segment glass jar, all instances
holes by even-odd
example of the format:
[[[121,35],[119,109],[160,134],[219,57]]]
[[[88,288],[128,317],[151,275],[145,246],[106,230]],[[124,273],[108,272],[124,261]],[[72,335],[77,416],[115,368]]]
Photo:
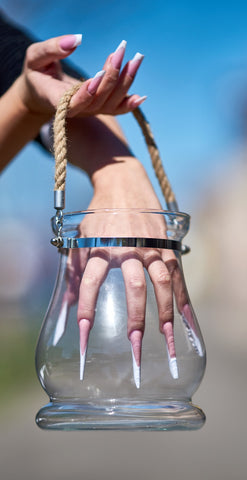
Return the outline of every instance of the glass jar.
[[[205,347],[198,323],[190,301],[184,279],[181,261],[182,241],[189,228],[190,217],[186,213],[135,209],[103,209],[64,214],[61,232],[62,245],[59,250],[60,264],[55,287],[39,338],[36,351],[36,367],[39,380],[51,401],[37,413],[36,422],[41,428],[72,430],[80,429],[157,430],[198,429],[204,424],[205,416],[201,409],[192,404],[191,399],[200,384],[205,370],[206,358]],[[55,218],[51,222],[56,233]]]

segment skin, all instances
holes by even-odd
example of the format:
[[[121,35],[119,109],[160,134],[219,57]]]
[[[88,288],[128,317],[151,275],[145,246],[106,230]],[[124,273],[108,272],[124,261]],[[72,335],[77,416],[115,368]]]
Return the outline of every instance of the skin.
[[[130,112],[143,101],[141,96],[127,94],[142,60],[134,66],[129,60],[121,71],[124,49],[123,49],[116,51],[108,56],[103,67],[105,73],[94,94],[89,93],[88,88],[92,79],[86,80],[72,99],[68,118],[69,156],[70,162],[88,173],[94,189],[94,194],[88,209],[109,208],[143,208],[162,209],[143,166],[131,153],[123,133],[114,116]],[[69,306],[78,299],[78,322],[83,336],[88,335],[80,322],[86,321],[89,330],[93,325],[95,305],[99,289],[109,269],[116,264],[121,267],[126,287],[128,314],[127,335],[140,345],[140,336],[134,336],[132,332],[144,332],[146,293],[144,270],[146,268],[153,283],[159,312],[160,331],[165,334],[164,325],[166,324],[168,347],[175,356],[173,332],[173,290],[180,312],[188,302],[186,289],[173,251],[164,251],[139,249],[117,252],[115,258],[109,257],[109,251],[100,249],[70,253],[67,270],[68,284],[67,299]],[[62,71],[60,60],[73,53],[74,48],[65,50],[59,44],[64,37],[58,37],[31,45],[27,51],[22,73],[11,87],[0,99],[0,106],[2,114],[0,118],[0,169],[3,169],[23,146],[37,135],[42,125],[53,118],[60,97],[77,81]],[[141,226],[143,237],[157,237],[157,232],[161,232],[164,238],[166,231],[164,220],[155,218]],[[80,234],[87,235],[92,227],[88,222],[81,222]],[[134,236],[134,227],[126,220],[129,236]]]

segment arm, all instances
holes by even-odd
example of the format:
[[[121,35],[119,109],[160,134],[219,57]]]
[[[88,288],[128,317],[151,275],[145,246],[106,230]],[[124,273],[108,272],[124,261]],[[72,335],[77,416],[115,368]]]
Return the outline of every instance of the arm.
[[[1,122],[1,169],[5,166],[12,157],[30,140],[37,134],[42,124],[52,118],[59,100],[66,90],[76,83],[76,79],[67,75],[61,67],[60,60],[71,54],[78,44],[78,36],[68,35],[33,44],[27,50],[23,71],[11,87],[0,99],[0,105],[2,113]],[[143,56],[139,54],[139,58],[129,61],[120,74],[121,65],[125,51],[125,45],[122,41],[116,51],[107,58],[103,70],[97,73],[95,77],[84,82],[79,90],[72,100],[69,113],[71,117],[77,116],[85,119],[83,126],[88,131],[93,127],[90,139],[94,136],[95,127],[91,120],[99,114],[108,114],[115,115],[128,112],[132,110],[144,100],[137,95],[128,96],[127,92],[141,63]],[[106,129],[105,124],[113,131],[112,140],[114,135],[119,134],[119,128],[116,122],[108,117],[97,117],[97,129],[103,142]],[[80,165],[87,170],[88,164]]]
[[[38,134],[42,125],[50,118],[46,115],[42,115],[30,112],[22,103],[17,93],[17,80],[0,99],[0,113],[1,111],[0,120],[0,171],[4,169],[11,159],[31,140],[35,138]]]

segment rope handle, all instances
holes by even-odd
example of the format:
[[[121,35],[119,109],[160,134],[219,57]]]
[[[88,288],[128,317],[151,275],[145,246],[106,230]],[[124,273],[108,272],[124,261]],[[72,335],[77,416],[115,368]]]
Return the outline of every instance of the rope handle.
[[[65,201],[65,189],[67,162],[67,151],[66,128],[66,119],[69,106],[72,96],[78,91],[82,84],[82,83],[76,84],[63,95],[58,105],[55,116],[53,128],[54,132],[54,145],[55,167],[55,182],[54,189],[55,209],[63,209]],[[168,208],[169,210],[174,211],[178,210],[176,199],[164,169],[160,156],[159,151],[149,124],[144,115],[138,106],[132,113],[137,121],[142,131],[156,176],[158,180]]]

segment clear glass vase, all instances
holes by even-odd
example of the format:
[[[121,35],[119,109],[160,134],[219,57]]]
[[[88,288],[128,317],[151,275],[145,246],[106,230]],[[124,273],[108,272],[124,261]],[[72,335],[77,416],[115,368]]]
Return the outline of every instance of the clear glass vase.
[[[87,429],[150,430],[187,430],[200,428],[206,419],[203,411],[192,404],[191,398],[201,382],[205,370],[206,356],[202,335],[186,289],[181,262],[182,240],[189,228],[189,215],[182,213],[134,209],[104,209],[64,214],[61,233],[60,264],[55,287],[39,338],[36,351],[36,367],[39,380],[51,401],[37,413],[36,422],[41,428],[71,430]],[[52,227],[56,231],[55,218]]]

